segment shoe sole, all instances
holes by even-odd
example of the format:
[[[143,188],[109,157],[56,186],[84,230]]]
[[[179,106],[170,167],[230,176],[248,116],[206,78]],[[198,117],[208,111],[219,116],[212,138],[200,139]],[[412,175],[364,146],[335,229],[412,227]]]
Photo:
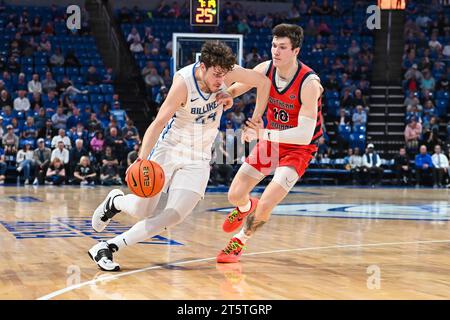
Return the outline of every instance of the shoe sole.
[[[123,195],[125,194],[121,191],[117,189],[113,189],[115,190],[110,191],[105,199],[96,209],[93,214],[91,224],[93,229],[97,232],[102,232],[108,225],[111,220],[110,218],[107,222],[105,222],[99,227],[98,228],[94,227],[94,220],[96,220],[97,216],[103,214],[103,208],[107,200],[114,195],[113,193],[121,194]],[[101,221],[99,217],[98,220],[100,220]]]
[[[103,271],[109,272],[113,272],[120,271],[120,266],[118,266],[111,270],[104,269],[103,267],[96,262],[93,256],[90,251],[89,249],[88,252],[87,252],[89,256],[99,268],[100,269]]]

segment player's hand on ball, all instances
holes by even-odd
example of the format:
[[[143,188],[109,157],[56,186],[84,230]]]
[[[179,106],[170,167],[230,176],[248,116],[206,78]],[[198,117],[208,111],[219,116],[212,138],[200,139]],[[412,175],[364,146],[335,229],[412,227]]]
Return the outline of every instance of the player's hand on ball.
[[[233,106],[233,100],[232,96],[227,93],[222,91],[223,92],[219,92],[216,96],[216,101],[219,105],[223,105],[224,112],[225,111],[229,109]]]

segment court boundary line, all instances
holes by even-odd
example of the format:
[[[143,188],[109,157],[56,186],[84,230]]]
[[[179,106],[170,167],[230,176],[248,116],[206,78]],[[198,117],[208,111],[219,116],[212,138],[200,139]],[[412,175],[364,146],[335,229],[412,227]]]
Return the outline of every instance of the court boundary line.
[[[166,266],[172,265],[175,266],[207,261],[216,259],[216,257],[197,259],[171,263],[167,263],[162,265],[152,266],[147,267],[122,273],[116,273],[108,276],[96,278],[60,289],[38,298],[35,300],[48,300],[77,289],[103,281],[110,281],[127,276],[152,270],[158,269],[162,269]],[[241,256],[254,256],[268,254],[272,254],[290,252],[296,252],[320,250],[335,249],[342,249],[364,247],[378,247],[396,245],[424,244],[435,243],[450,243],[450,239],[445,240],[424,240],[400,242],[373,243],[363,244],[358,244],[336,245],[329,246],[309,247],[285,249],[266,251],[244,254]]]

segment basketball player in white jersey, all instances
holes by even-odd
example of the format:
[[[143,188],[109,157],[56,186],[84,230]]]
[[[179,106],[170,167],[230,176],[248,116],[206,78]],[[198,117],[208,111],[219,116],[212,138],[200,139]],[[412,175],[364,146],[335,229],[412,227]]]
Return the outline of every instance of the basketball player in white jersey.
[[[256,71],[242,68],[235,64],[235,57],[231,49],[222,42],[205,42],[202,48],[200,61],[181,69],[174,75],[173,84],[156,118],[146,130],[137,162],[147,158],[160,164],[165,174],[164,192],[168,192],[168,199],[164,210],[158,215],[153,215],[162,193],[150,198],[144,198],[131,194],[126,195],[119,189],[112,190],[95,211],[92,220],[92,227],[98,232],[102,232],[116,213],[123,212],[140,219],[131,229],[105,242],[100,242],[89,249],[89,255],[103,271],[117,271],[121,269],[113,259],[113,253],[119,250],[150,238],[169,228],[179,224],[190,214],[204,194],[209,179],[210,171],[211,148],[217,134],[223,110],[232,106],[232,98],[223,92],[234,82],[244,83],[257,89],[257,109],[264,109],[267,103],[271,82],[262,74]]]

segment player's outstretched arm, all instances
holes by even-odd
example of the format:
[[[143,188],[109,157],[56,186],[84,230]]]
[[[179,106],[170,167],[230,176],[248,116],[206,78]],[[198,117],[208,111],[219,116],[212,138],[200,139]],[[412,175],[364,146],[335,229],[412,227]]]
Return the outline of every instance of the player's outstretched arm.
[[[234,98],[235,98],[247,92],[253,88],[254,87],[250,85],[239,81],[230,86],[227,90],[228,93]],[[254,70],[264,75],[265,75],[267,67],[270,62],[266,61],[259,64],[252,69]]]
[[[263,115],[265,110],[270,92],[271,82],[265,75],[267,67],[270,62],[266,61],[256,66],[253,70],[243,68],[237,65],[231,72],[227,74],[226,78],[227,82],[234,83],[227,89],[227,93],[231,95],[234,98],[243,94],[255,87],[257,88],[257,96],[255,110],[252,118]]]
[[[180,106],[186,104],[187,94],[187,87],[182,77],[178,75],[175,75],[174,80],[167,97],[163,103],[154,121],[149,126],[146,131],[142,141],[142,146],[139,155],[139,159],[146,159],[155,145],[164,127]]]
[[[302,107],[298,116],[298,123],[297,127],[284,130],[275,130],[263,129],[263,123],[261,118],[259,117],[255,120],[250,120],[246,122],[247,126],[246,133],[248,136],[249,140],[262,139],[275,142],[302,145],[307,145],[311,143],[316,126],[318,109],[317,102],[322,93],[323,89],[319,82],[315,80],[312,80],[305,84],[301,92]]]

